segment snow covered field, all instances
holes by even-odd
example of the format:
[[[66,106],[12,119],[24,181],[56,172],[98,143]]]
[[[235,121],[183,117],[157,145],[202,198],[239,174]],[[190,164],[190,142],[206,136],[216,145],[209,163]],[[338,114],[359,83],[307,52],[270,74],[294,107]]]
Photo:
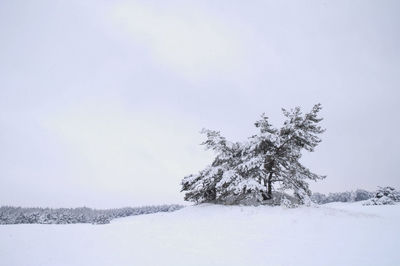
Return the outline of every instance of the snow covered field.
[[[204,205],[190,207],[171,213],[159,213],[118,219],[107,225],[76,224],[72,225],[0,225],[0,265],[9,266],[41,265],[45,266],[66,265],[197,265],[297,265],[400,265],[400,205],[386,206],[364,206],[358,203],[332,203],[317,207],[305,207],[294,209],[287,209],[280,207],[251,207]]]

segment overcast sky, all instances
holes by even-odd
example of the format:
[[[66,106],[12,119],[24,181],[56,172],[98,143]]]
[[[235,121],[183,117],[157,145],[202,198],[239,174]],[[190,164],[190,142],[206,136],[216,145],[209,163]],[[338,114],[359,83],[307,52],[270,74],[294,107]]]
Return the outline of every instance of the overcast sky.
[[[327,179],[311,186],[315,192],[334,192],[362,188],[373,190],[379,185],[400,186],[399,166],[400,130],[399,106],[400,98],[400,1],[293,1],[76,1],[30,1],[2,0],[0,4],[0,205],[117,207],[164,203],[183,203],[179,182],[184,176],[198,171],[211,162],[212,154],[203,150],[199,132],[203,127],[219,130],[231,140],[243,140],[255,131],[253,124],[264,111],[277,126],[282,122],[281,107],[302,106],[306,111],[319,101],[323,106],[323,125],[327,130],[316,152],[304,156],[303,162],[317,173],[327,175]]]

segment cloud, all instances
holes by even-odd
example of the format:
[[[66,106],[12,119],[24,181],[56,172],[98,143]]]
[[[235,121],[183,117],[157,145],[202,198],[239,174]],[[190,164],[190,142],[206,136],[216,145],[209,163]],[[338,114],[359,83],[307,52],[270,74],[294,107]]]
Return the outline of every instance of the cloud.
[[[189,121],[183,122],[184,117],[150,112],[142,113],[132,112],[116,106],[103,106],[99,102],[95,105],[80,106],[71,111],[56,114],[42,122],[48,130],[57,135],[64,144],[75,154],[77,179],[78,177],[83,186],[95,188],[99,191],[109,191],[128,197],[129,195],[136,201],[147,202],[178,201],[182,199],[178,193],[180,180],[186,175],[196,171],[209,162],[209,154],[203,152],[198,144],[202,141],[197,130],[193,129]]]
[[[198,8],[194,7],[170,6],[154,6],[134,2],[127,4],[120,4],[116,5],[112,12],[113,21],[131,34],[135,41],[139,42],[148,47],[155,61],[165,65],[177,72],[191,78],[212,74],[214,72],[228,72],[240,65],[241,51],[240,38],[225,24],[205,12],[201,12]]]

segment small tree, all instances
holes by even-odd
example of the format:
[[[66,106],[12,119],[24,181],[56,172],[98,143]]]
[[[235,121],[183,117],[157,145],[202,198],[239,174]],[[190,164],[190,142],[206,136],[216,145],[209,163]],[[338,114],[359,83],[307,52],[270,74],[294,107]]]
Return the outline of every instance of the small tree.
[[[373,198],[371,198],[365,202],[364,203],[363,205],[391,205],[397,203],[395,202],[400,202],[400,192],[395,189],[395,188],[388,186],[384,187],[378,187],[378,189],[375,194]]]
[[[311,193],[307,180],[317,180],[325,177],[313,173],[299,162],[304,150],[312,152],[321,141],[318,135],[325,131],[317,124],[323,119],[318,117],[318,113],[321,109],[321,104],[316,104],[309,113],[303,114],[298,106],[290,111],[282,109],[283,113],[286,118],[283,125],[280,129],[274,128],[269,122],[268,117],[263,114],[255,124],[259,132],[243,143],[235,142],[229,142],[216,131],[206,130],[201,131],[208,137],[203,144],[206,148],[215,152],[216,156],[212,164],[197,174],[185,177],[182,182],[182,191],[186,191],[185,200],[197,202],[207,202],[211,201],[229,204],[248,201],[260,203],[266,200],[272,200],[274,188],[283,192],[291,190],[302,204]]]

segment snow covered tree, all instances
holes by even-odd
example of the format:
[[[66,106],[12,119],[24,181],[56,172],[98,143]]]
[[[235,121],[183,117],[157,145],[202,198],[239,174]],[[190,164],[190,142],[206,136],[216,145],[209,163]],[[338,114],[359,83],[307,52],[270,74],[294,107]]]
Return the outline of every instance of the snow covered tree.
[[[322,105],[316,104],[309,113],[303,114],[299,107],[289,110],[282,109],[285,119],[283,126],[279,129],[272,127],[267,116],[263,115],[255,124],[258,129],[258,134],[251,136],[245,143],[229,142],[216,131],[206,130],[201,131],[208,137],[203,144],[206,148],[215,152],[216,156],[211,165],[194,175],[189,175],[182,180],[182,191],[186,191],[185,200],[197,202],[216,202],[228,204],[241,203],[247,203],[251,204],[262,203],[267,200],[273,200],[273,191],[284,193],[290,189],[300,204],[304,203],[311,194],[307,181],[325,178],[313,173],[299,162],[303,151],[312,152],[321,141],[318,135],[325,131],[318,125],[322,118],[317,117]]]
[[[365,202],[364,205],[392,205],[396,203],[396,202],[400,202],[400,192],[395,189],[395,188],[388,186],[386,187],[379,187],[379,188],[376,192],[374,197]]]
[[[184,208],[180,205],[162,205],[158,206],[146,206],[133,208],[129,207],[118,209],[97,210],[85,207],[81,208],[70,209],[62,208],[58,209],[42,208],[26,208],[6,206],[0,207],[0,224],[27,224],[31,223],[46,224],[67,224],[82,223],[103,224],[108,223],[115,218],[161,212],[170,212]]]
[[[370,199],[372,196],[373,198],[373,193],[370,192],[362,189],[357,189],[355,192],[355,196],[354,201],[362,201]]]
[[[312,202],[313,202],[317,204],[323,204],[327,203],[327,196],[324,194],[316,192],[317,193],[312,193],[311,198]]]
[[[356,191],[333,193],[329,193],[328,196],[324,194],[318,193],[313,193],[311,197],[311,199],[314,203],[321,204],[329,203],[334,202],[352,202],[368,200],[374,196],[374,193],[361,189],[357,189]]]
[[[203,129],[202,133],[207,135],[207,140],[201,144],[206,146],[206,148],[214,151],[217,155],[212,164],[201,171],[198,174],[185,177],[182,183],[182,190],[187,192],[185,196],[185,200],[200,202],[204,202],[218,200],[228,201],[229,197],[242,194],[241,189],[245,182],[245,173],[240,173],[240,171],[237,167],[242,161],[242,157],[243,149],[242,144],[238,143],[229,142],[216,131],[207,130]],[[253,182],[255,186],[259,186],[261,190],[264,188],[257,183]],[[247,184],[246,189],[251,190],[251,185]],[[232,199],[234,202],[234,197]]]

